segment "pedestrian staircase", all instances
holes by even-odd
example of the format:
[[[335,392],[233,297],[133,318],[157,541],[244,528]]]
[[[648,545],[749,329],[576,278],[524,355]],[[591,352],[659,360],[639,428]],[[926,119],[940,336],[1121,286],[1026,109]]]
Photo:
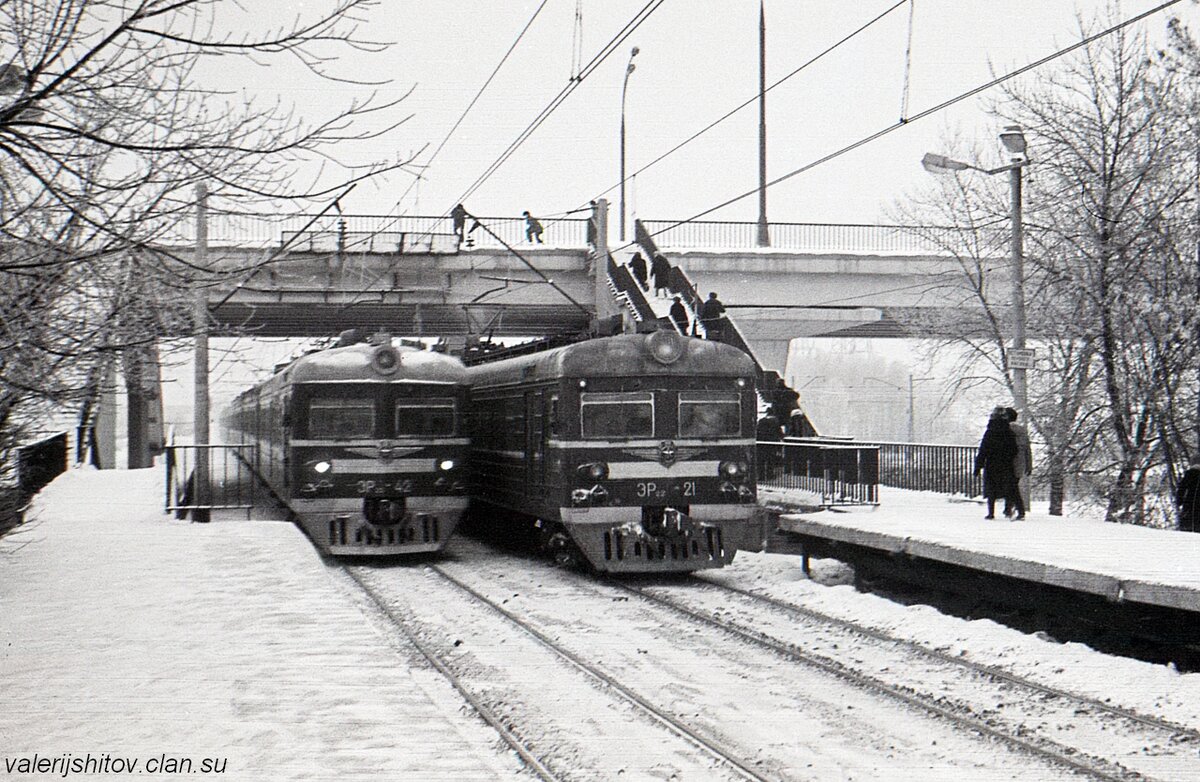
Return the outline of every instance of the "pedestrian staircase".
[[[778,372],[764,368],[748,342],[732,318],[727,315],[721,318],[720,341],[739,348],[754,360],[759,398],[764,407],[772,408],[781,422],[786,423],[792,410],[797,408],[798,393],[787,386]],[[693,323],[697,323],[702,299],[683,269],[672,264],[667,287],[671,293],[679,296],[690,312]],[[640,220],[634,220],[634,241],[651,259],[661,252]],[[626,267],[619,267],[640,296],[640,290]],[[701,323],[699,329],[700,335],[708,337],[704,327]],[[612,284],[613,263],[610,257],[610,284]],[[641,300],[650,308],[642,295]]]

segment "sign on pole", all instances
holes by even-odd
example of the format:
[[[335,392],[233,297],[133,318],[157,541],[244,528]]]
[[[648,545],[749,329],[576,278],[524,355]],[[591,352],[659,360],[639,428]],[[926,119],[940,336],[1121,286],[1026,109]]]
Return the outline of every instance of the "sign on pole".
[[[1014,369],[1032,369],[1035,358],[1035,350],[1031,348],[1010,348],[1008,352],[1009,366]]]

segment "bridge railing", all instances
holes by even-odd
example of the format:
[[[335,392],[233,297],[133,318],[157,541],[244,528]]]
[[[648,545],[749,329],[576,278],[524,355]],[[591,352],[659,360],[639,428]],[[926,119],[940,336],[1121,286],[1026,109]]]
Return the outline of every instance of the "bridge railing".
[[[853,252],[858,253],[920,254],[942,253],[958,234],[951,228],[928,226],[907,226],[872,224],[773,223],[769,224],[770,246],[774,248],[819,253]],[[757,222],[709,221],[678,221],[644,220],[642,224],[658,246],[672,249],[744,249],[757,247]]]
[[[277,249],[290,239],[297,250],[336,251],[341,234],[346,252],[396,252],[402,237],[411,249],[433,241],[439,247],[444,247],[446,236],[453,242],[453,227],[450,217],[431,216],[328,213],[320,216],[304,213],[287,215],[213,210],[208,214],[208,242],[211,247],[236,247],[248,249]],[[472,229],[475,221],[467,219],[463,247],[501,248],[506,243],[515,247],[531,247],[525,235],[524,217],[481,217],[477,220],[492,231],[496,237],[481,228]],[[544,241],[548,246],[586,247],[588,219],[584,218],[542,219]],[[166,245],[189,246],[195,244],[195,220],[179,220],[163,232],[157,242]]]

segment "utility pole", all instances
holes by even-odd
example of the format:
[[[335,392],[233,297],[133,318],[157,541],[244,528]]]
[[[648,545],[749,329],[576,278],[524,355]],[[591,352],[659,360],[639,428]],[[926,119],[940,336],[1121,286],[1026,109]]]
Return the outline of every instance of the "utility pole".
[[[1013,367],[1013,383],[1017,406],[1023,414],[1028,415],[1027,366],[1025,362],[1026,334],[1026,319],[1024,290],[1022,188],[1023,158],[1014,157],[1009,171],[1012,227],[1011,248],[1011,258],[1013,325],[1013,351],[1020,357]]]
[[[915,443],[915,403],[914,376],[910,373],[908,377],[908,388],[909,392],[908,407],[908,443]]]
[[[208,445],[209,441],[208,334],[208,318],[207,297],[205,288],[197,284],[194,291],[193,307],[194,349],[194,434],[193,441],[196,448],[195,468],[193,478],[192,504],[198,506],[208,503],[210,472]],[[201,183],[196,186],[197,210],[197,226],[195,256],[195,264],[199,271],[207,268],[207,186]],[[193,511],[192,517],[195,522],[209,522],[210,510],[198,508]]]
[[[760,109],[759,138],[759,213],[757,231],[757,247],[770,247],[769,232],[767,218],[767,171],[766,148],[766,46],[765,3],[760,0],[760,45],[759,49],[760,71],[759,97]]]

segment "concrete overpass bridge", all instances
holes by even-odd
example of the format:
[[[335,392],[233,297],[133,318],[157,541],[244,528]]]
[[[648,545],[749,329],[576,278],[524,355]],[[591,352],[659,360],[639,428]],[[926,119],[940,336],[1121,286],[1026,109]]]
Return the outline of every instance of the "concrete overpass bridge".
[[[615,300],[607,263],[595,263],[606,245],[603,214],[594,241],[586,217],[545,221],[545,244],[528,243],[521,218],[484,218],[460,246],[447,219],[429,217],[344,216],[277,218],[252,215],[215,215],[210,230],[209,263],[225,272],[224,282],[207,289],[209,314],[217,328],[265,336],[323,336],[349,328],[385,329],[396,335],[458,338],[473,335],[525,337],[586,331],[595,321],[625,310],[632,321],[641,317],[627,299]],[[762,364],[782,374],[790,339],[809,336],[903,336],[894,313],[915,308],[964,307],[965,291],[947,283],[957,270],[956,263],[923,245],[913,233],[896,226],[772,224],[773,248],[753,248],[754,224],[719,222],[677,224],[648,222],[637,225],[644,254],[658,247],[700,292],[715,291]],[[617,265],[627,261],[637,246],[612,250]],[[194,237],[179,236],[175,252],[186,252]]]
[[[289,216],[212,214],[203,251],[185,223],[162,242],[171,252],[215,269],[215,282],[201,288],[212,334],[264,336],[328,336],[350,328],[387,331],[397,336],[436,337],[464,343],[471,337],[535,337],[611,329],[619,317],[627,331],[662,314],[646,300],[623,265],[638,246],[609,247],[604,203],[591,216],[543,221],[545,244],[530,244],[521,218],[479,218],[460,243],[447,218],[356,215]],[[965,290],[947,282],[958,271],[955,262],[922,245],[912,232],[895,226],[772,224],[773,248],[754,248],[755,224],[718,222],[637,223],[639,245],[648,255],[660,249],[674,266],[671,286],[695,309],[705,291],[718,291],[731,322],[726,339],[749,351],[772,384],[785,374],[789,343],[796,337],[904,336],[894,313],[915,308],[965,306]],[[157,440],[135,416],[154,418],[130,397],[129,443]],[[157,376],[157,366],[140,370],[146,377]]]

